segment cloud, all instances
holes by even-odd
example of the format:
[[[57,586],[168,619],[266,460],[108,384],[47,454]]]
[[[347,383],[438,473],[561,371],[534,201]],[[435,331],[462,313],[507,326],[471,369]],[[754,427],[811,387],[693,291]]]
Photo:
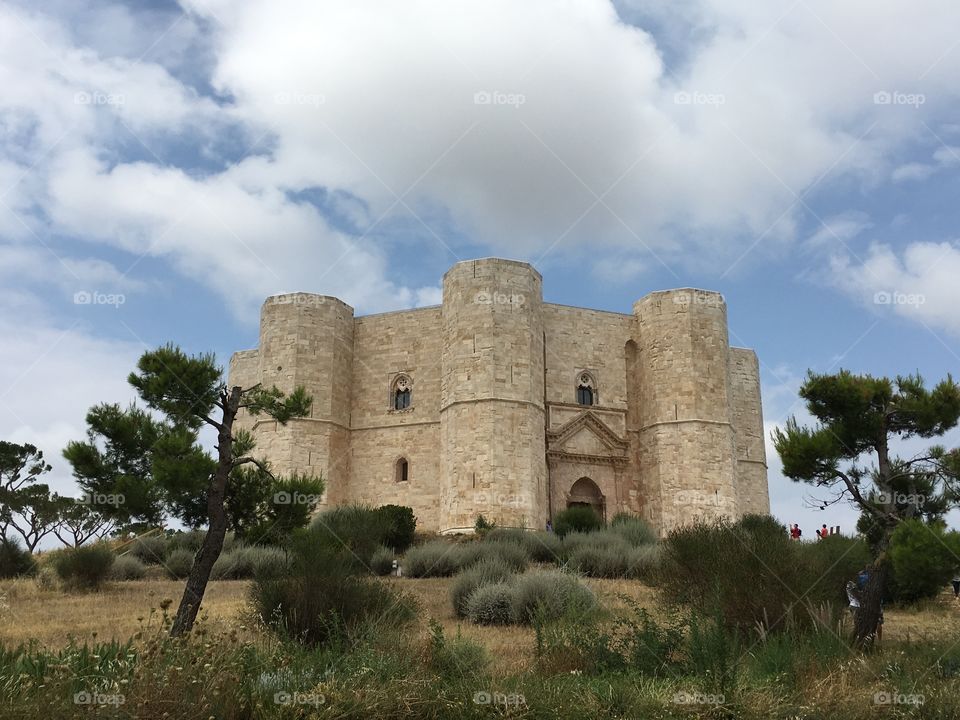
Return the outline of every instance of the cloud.
[[[960,337],[960,315],[956,310],[960,303],[960,288],[956,280],[960,275],[960,245],[955,242],[912,242],[899,253],[888,245],[872,244],[864,261],[860,262],[845,254],[834,255],[830,262],[829,279],[856,301],[881,313],[890,313],[926,325],[932,330],[943,330]]]
[[[936,150],[932,155],[933,163],[910,162],[896,168],[890,176],[894,182],[913,181],[921,181],[927,179],[940,170],[960,165],[960,148],[944,145]]]

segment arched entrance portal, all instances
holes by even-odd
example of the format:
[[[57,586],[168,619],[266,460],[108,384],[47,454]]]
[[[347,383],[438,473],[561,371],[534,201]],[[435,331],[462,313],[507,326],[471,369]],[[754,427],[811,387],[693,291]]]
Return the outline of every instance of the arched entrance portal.
[[[602,493],[596,483],[588,477],[582,477],[574,483],[568,494],[567,507],[582,506],[591,507],[598,516],[605,521],[605,501]]]

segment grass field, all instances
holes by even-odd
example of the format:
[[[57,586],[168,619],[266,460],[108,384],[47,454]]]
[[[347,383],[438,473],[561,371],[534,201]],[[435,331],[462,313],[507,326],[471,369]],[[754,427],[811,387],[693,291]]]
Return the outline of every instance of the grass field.
[[[0,582],[0,643],[10,647],[32,641],[51,648],[63,648],[72,638],[78,641],[126,640],[141,632],[156,632],[160,626],[164,603],[174,612],[183,588],[183,581],[152,579],[111,583],[98,593],[71,593],[58,590],[41,590],[29,579]],[[420,631],[426,636],[429,618],[437,619],[448,636],[459,634],[487,646],[499,672],[518,672],[526,668],[533,659],[534,633],[530,627],[481,627],[455,618],[449,600],[450,578],[411,579],[388,578],[384,580],[414,596],[422,609]],[[886,613],[885,636],[886,641],[960,638],[960,605],[946,589],[939,597],[916,608],[888,609]],[[203,607],[204,623],[210,629],[236,632],[244,638],[260,634],[248,598],[249,583],[245,581],[214,581],[209,584]],[[597,593],[604,607],[613,608],[621,604],[618,596],[625,595],[656,615],[664,612],[654,590],[636,581],[588,579],[587,584]]]

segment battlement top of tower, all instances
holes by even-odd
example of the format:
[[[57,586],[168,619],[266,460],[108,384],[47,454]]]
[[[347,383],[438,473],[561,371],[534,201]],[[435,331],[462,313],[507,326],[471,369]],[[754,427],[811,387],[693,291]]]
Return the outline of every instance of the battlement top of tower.
[[[303,292],[296,292],[294,293],[285,293],[268,296],[263,303],[263,308],[274,305],[291,306],[314,307],[325,305],[339,305],[349,310],[352,315],[354,308],[337,297]]]
[[[528,262],[496,257],[486,257],[460,261],[453,265],[444,275],[444,279],[450,274],[456,271],[462,271],[468,266],[489,268],[495,266],[513,266],[525,268],[542,280],[542,274]]]

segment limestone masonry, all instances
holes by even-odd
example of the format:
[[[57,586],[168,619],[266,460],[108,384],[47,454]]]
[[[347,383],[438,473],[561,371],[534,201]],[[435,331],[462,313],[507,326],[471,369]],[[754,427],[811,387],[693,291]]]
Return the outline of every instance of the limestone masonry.
[[[654,292],[636,302],[631,315],[543,303],[540,274],[527,263],[498,259],[459,262],[444,276],[442,306],[356,317],[352,308],[336,298],[302,293],[269,297],[262,307],[259,349],[235,352],[230,363],[230,385],[274,385],[287,392],[301,384],[313,398],[312,416],[282,424],[243,414],[238,423],[253,431],[259,451],[277,472],[322,474],[328,483],[324,502],[411,505],[422,529],[447,532],[470,531],[480,513],[499,525],[542,529],[549,518],[571,505],[588,504],[608,520],[621,511],[640,515],[661,532],[695,517],[769,512],[758,364],[754,351],[729,346],[725,301],[720,294],[691,288]]]

